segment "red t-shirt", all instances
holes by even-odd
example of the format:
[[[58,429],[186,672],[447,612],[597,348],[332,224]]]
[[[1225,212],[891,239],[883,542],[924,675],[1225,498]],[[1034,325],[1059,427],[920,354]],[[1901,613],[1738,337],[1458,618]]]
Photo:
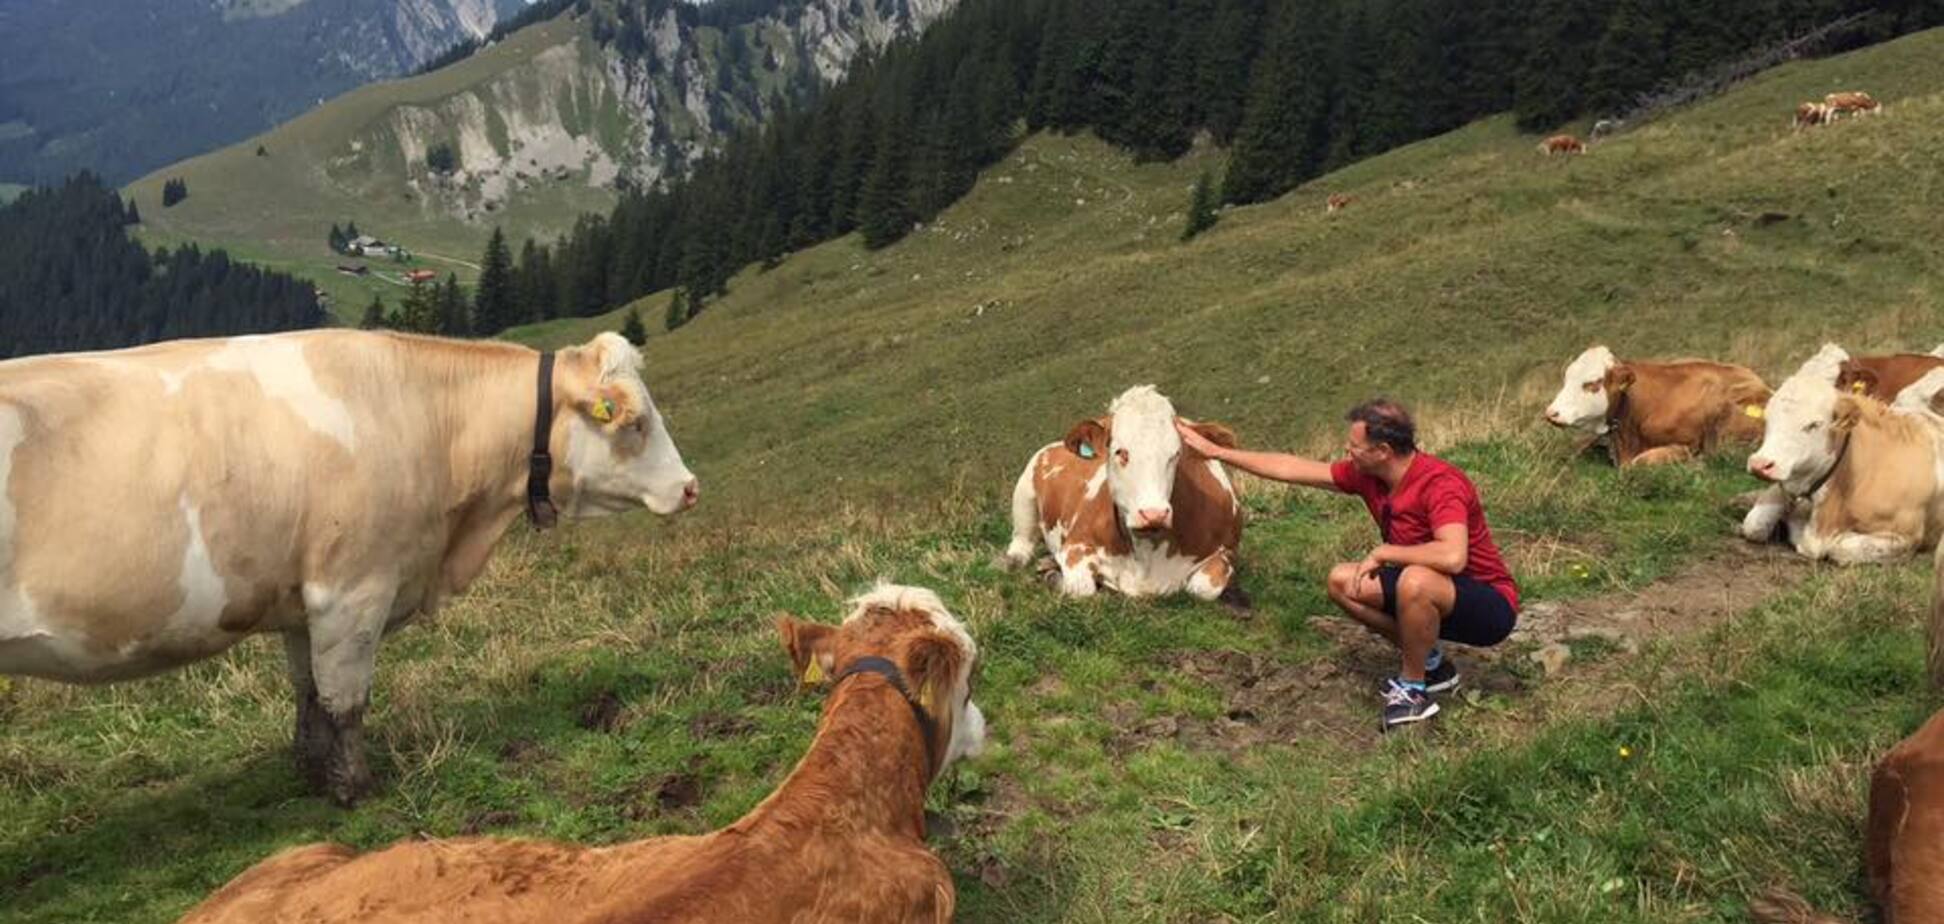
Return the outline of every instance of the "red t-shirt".
[[[1465,524],[1468,536],[1467,564],[1461,573],[1498,591],[1517,611],[1519,600],[1518,587],[1491,537],[1476,488],[1460,468],[1420,450],[1393,493],[1380,479],[1363,473],[1348,459],[1337,460],[1330,468],[1337,489],[1361,497],[1382,531],[1384,543],[1403,546],[1418,545],[1433,541],[1435,528],[1454,523]]]

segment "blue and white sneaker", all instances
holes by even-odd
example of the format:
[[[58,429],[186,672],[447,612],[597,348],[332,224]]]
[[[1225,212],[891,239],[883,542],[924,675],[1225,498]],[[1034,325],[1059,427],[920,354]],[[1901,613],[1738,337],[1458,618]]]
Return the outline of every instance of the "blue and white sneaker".
[[[1382,713],[1382,730],[1387,731],[1402,726],[1427,720],[1439,713],[1439,707],[1427,693],[1394,680],[1384,695],[1385,704]]]
[[[1425,673],[1425,692],[1432,695],[1440,694],[1456,689],[1460,683],[1460,675],[1451,659],[1447,657],[1436,666],[1427,669]],[[1379,695],[1387,694],[1391,686],[1402,682],[1401,677],[1393,676],[1380,682]]]

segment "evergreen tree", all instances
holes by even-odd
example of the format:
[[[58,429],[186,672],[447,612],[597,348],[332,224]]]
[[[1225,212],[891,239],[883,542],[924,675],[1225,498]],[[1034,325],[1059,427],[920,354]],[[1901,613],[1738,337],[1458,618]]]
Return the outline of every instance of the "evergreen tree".
[[[438,334],[451,337],[465,337],[471,334],[468,301],[456,278],[456,274],[449,273],[446,281],[440,289],[438,300]]]
[[[909,143],[903,118],[898,117],[888,124],[880,140],[872,170],[859,196],[858,221],[865,246],[872,249],[881,248],[903,237],[911,229],[912,221],[907,175]]]
[[[186,182],[179,178],[173,178],[165,181],[162,192],[162,205],[166,208],[171,207],[186,198],[188,194]]]
[[[623,325],[619,333],[630,342],[638,346],[645,345],[647,338],[647,333],[639,315],[638,310],[630,307]]]
[[[346,252],[347,242],[343,232],[336,223],[333,223],[329,231],[328,244],[331,250],[336,253],[342,254]]]
[[[1328,141],[1328,120],[1332,91],[1329,61],[1336,21],[1334,0],[1290,0],[1278,11],[1253,70],[1250,94],[1225,178],[1223,199],[1234,204],[1258,201],[1278,195],[1320,170]]]
[[[124,224],[129,225],[136,225],[141,223],[141,217],[134,199],[129,199],[126,204]]]
[[[691,315],[687,290],[678,286],[672,293],[665,319],[665,328],[670,331],[674,331],[688,321]]]
[[[473,318],[475,332],[482,335],[490,335],[520,323],[515,298],[512,261],[501,229],[496,226],[481,259],[481,269],[475,290]]]
[[[1205,169],[1199,176],[1193,188],[1186,224],[1181,239],[1185,241],[1190,239],[1214,225],[1216,221],[1216,197],[1210,173]]]
[[[387,326],[387,316],[385,307],[381,296],[374,294],[372,301],[367,307],[359,326],[363,329],[369,330],[382,328]]]
[[[427,334],[437,333],[440,328],[440,285],[414,282],[405,296],[391,325],[402,331]]]

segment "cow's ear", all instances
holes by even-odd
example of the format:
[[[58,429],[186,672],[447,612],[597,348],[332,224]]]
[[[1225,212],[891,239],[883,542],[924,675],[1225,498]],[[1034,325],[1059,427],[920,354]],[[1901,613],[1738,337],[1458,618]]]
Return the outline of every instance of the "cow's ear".
[[[575,402],[578,410],[602,428],[617,428],[627,424],[640,413],[633,395],[625,388],[610,384],[599,386]]]
[[[1840,369],[1835,385],[1839,390],[1859,395],[1873,392],[1879,383],[1879,378],[1873,370],[1857,366],[1846,360]]]
[[[954,688],[966,655],[959,643],[940,632],[930,631],[913,638],[906,649],[904,669],[920,706],[937,720],[947,717],[954,702]]]
[[[1614,364],[1607,372],[1605,376],[1605,386],[1607,391],[1615,394],[1623,392],[1629,388],[1635,381],[1636,377],[1634,370],[1626,364]]]
[[[1183,420],[1184,424],[1190,429],[1216,445],[1225,448],[1235,449],[1238,444],[1237,438],[1233,430],[1227,426],[1219,423],[1205,421],[1197,422]]]
[[[1839,432],[1849,433],[1855,427],[1859,420],[1861,412],[1861,405],[1858,399],[1847,393],[1839,395],[1834,410],[1833,428]]]
[[[1085,459],[1095,459],[1104,456],[1107,440],[1107,430],[1097,419],[1085,419],[1075,424],[1064,437],[1064,444],[1067,450]]]
[[[779,615],[775,622],[784,647],[791,659],[795,673],[803,685],[817,684],[826,680],[834,669],[836,639],[839,629],[828,625],[803,621],[788,615]]]

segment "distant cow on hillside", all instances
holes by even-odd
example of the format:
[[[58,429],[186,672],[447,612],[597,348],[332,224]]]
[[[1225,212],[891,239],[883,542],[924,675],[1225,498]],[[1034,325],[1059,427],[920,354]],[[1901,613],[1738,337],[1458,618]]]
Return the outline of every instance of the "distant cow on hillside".
[[[1540,143],[1538,150],[1549,156],[1556,153],[1575,154],[1586,154],[1586,146],[1581,140],[1570,134],[1559,134],[1547,138]]]
[[[1824,99],[1824,104],[1836,114],[1842,115],[1858,113],[1881,114],[1881,104],[1864,91],[1846,91],[1827,94]]]
[[[1356,197],[1339,193],[1329,195],[1326,206],[1326,213],[1334,213],[1339,211],[1356,201]]]
[[[1834,121],[1838,113],[1826,103],[1807,101],[1799,104],[1795,112],[1792,127],[1798,129],[1809,126],[1822,125]]]

